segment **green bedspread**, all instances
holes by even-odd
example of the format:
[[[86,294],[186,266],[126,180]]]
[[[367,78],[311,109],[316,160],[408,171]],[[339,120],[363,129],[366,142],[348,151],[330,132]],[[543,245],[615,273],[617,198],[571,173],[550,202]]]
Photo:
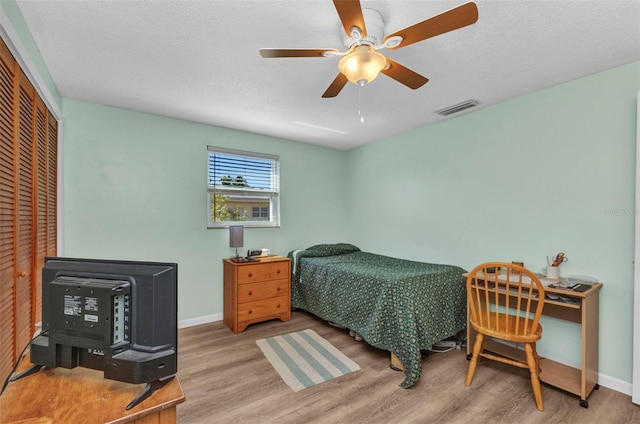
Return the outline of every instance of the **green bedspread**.
[[[361,334],[366,342],[373,346],[394,353],[404,365],[406,378],[400,386],[407,389],[417,382],[421,373],[421,351],[430,349],[433,343],[454,335],[466,327],[466,287],[462,268],[455,266],[425,263],[399,259],[365,252],[350,244],[341,243],[314,246],[308,249],[292,251],[288,256],[293,259],[292,274],[292,306],[305,310],[321,318],[344,326]]]

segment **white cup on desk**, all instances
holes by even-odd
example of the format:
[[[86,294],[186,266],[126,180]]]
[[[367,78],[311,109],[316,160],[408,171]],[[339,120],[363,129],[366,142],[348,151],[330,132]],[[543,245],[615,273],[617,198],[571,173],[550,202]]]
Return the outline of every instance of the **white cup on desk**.
[[[559,278],[559,267],[557,266],[548,266],[544,269],[543,270],[543,274],[546,278],[556,280],[560,279]]]

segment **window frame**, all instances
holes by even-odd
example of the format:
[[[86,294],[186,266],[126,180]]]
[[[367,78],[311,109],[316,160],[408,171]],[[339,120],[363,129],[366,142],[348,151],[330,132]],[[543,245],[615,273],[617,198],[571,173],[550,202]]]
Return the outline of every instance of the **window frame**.
[[[269,154],[212,146],[207,146],[207,229],[226,228],[232,225],[241,225],[245,227],[264,227],[269,228],[280,227],[280,215],[279,211],[280,197],[279,181],[280,177],[280,163],[278,155]],[[256,188],[224,185],[220,182],[219,184],[211,184],[212,179],[216,176],[212,155],[233,156],[255,160],[265,160],[271,162],[271,175],[270,188]],[[252,220],[252,207],[248,206],[247,220],[213,222],[211,215],[211,208],[212,196],[217,193],[249,199],[254,198],[268,199],[270,215],[267,220]]]

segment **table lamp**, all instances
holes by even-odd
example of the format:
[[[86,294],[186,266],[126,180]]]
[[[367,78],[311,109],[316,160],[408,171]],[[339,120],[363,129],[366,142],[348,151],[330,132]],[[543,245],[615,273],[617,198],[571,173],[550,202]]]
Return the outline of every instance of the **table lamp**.
[[[238,248],[243,246],[243,226],[229,226],[229,246],[236,249],[236,253],[235,258],[239,258],[238,252]]]

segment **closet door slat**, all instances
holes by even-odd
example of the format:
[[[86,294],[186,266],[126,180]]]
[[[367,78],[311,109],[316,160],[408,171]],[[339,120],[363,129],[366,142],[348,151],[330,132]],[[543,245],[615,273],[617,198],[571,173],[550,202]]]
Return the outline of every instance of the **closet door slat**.
[[[0,376],[7,376],[13,366],[15,347],[15,334],[16,326],[14,312],[15,247],[14,215],[15,199],[15,157],[13,135],[14,120],[13,115],[14,61],[4,43],[0,43]]]

